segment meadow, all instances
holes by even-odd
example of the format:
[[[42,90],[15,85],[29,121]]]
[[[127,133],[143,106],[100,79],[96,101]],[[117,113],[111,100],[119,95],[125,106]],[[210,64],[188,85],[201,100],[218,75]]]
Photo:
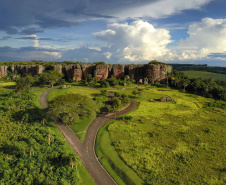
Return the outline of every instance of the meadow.
[[[208,103],[214,102],[214,100],[165,88],[157,88],[149,86],[138,86],[137,90],[141,92],[140,96],[134,96],[131,92],[135,89],[128,89],[120,90],[125,92],[135,99],[140,102],[139,107],[125,116],[117,120],[99,132],[96,149],[98,156],[103,161],[103,165],[118,173],[118,176],[124,176],[121,174],[126,174],[129,179],[133,178],[127,171],[114,170],[115,166],[123,166],[124,163],[130,167],[146,184],[226,184],[226,176],[225,170],[226,162],[225,158],[226,148],[226,113],[225,109],[213,107],[208,107]],[[160,102],[158,98],[169,96],[175,99],[175,102]],[[113,152],[104,153],[100,152],[104,147],[106,151],[112,150],[113,146],[119,157]],[[134,180],[133,184],[144,184],[139,181]],[[103,139],[109,142],[102,142]],[[119,162],[120,158],[122,162]]]
[[[190,78],[199,78],[208,79],[213,78],[214,80],[225,81],[226,83],[226,74],[215,73],[202,71],[181,71],[184,73]]]

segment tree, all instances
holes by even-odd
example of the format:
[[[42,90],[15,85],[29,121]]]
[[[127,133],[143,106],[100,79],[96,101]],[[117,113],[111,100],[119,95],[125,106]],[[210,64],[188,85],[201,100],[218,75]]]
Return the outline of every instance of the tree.
[[[98,110],[98,107],[95,102],[86,96],[85,96],[78,94],[68,94],[66,95],[62,95],[55,98],[51,101],[49,105],[49,109],[48,113],[52,116],[56,118],[61,119],[63,123],[68,124],[73,124],[78,122],[82,117],[91,115],[95,114]]]
[[[52,70],[39,74],[38,80],[39,84],[43,85],[48,84],[52,85],[50,86],[52,87],[56,84],[60,82],[62,80],[63,74],[58,72],[59,71],[55,71]]]
[[[184,92],[186,92],[186,89],[185,89],[188,85],[190,81],[187,79],[183,79],[182,82],[184,88]]]
[[[34,78],[32,76],[28,75],[27,76],[18,78],[16,82],[16,89],[17,93],[19,91],[29,91],[29,90],[32,85],[34,81]]]

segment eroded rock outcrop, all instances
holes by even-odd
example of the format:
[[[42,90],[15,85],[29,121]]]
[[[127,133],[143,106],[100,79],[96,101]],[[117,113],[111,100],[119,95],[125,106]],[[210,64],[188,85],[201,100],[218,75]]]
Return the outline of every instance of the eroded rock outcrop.
[[[172,66],[164,64],[148,64],[146,68],[146,75],[147,77],[152,83],[158,81],[164,81],[166,78],[166,74],[171,72],[172,70]]]
[[[65,75],[68,80],[70,79],[74,81],[81,81],[82,79],[82,73],[81,66],[78,64],[69,64],[71,65],[64,66],[64,70],[63,70],[65,73]]]
[[[124,72],[125,74],[124,68],[125,66],[124,65],[116,64],[112,66],[112,72],[114,77],[119,78],[123,78],[124,76]]]
[[[107,79],[108,77],[108,65],[104,64],[97,64],[94,72],[94,77],[98,79],[99,80]]]
[[[0,77],[4,77],[7,76],[7,72],[8,66],[0,66]]]
[[[14,73],[18,73],[22,74],[27,73],[33,76],[48,70],[54,70],[64,74],[66,79],[68,80],[70,79],[74,81],[81,81],[91,76],[96,78],[99,80],[110,78],[112,75],[117,78],[122,78],[127,77],[131,79],[132,78],[139,81],[141,78],[143,83],[146,77],[151,84],[157,81],[162,81],[166,80],[166,75],[172,71],[172,66],[161,63],[153,64],[138,65],[130,64],[132,65],[108,64],[101,63],[97,64],[82,64],[76,63],[72,64],[65,65],[61,64],[51,65],[18,65],[0,66],[0,77],[4,77],[7,76],[7,71]]]

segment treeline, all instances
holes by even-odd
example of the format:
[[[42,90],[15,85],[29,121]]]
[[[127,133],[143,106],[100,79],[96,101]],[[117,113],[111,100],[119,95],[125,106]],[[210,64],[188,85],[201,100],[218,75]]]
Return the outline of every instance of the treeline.
[[[34,61],[18,61],[2,62],[0,60],[0,66],[5,66],[20,65],[41,65],[45,66],[54,65],[61,65],[65,66],[63,65],[76,64],[83,64],[86,62],[77,62],[79,61],[75,62],[71,61],[55,62],[47,62],[32,60]]]
[[[16,81],[16,91],[29,91],[30,87],[35,86],[43,86],[47,85],[52,87],[55,85],[60,85],[65,83],[65,81],[63,78],[64,75],[63,74],[56,71],[51,70],[49,71],[48,71],[38,74],[33,77],[31,75],[21,76],[23,77],[17,76],[16,76],[14,80]]]
[[[169,64],[172,65],[174,70],[181,71],[203,71],[217,73],[226,74],[226,67],[214,67],[205,65],[201,65],[187,64]]]
[[[187,92],[203,96],[209,98],[213,98],[219,100],[226,100],[226,82],[220,81],[215,81],[212,79],[204,79],[200,78],[196,79],[190,79],[182,72],[181,72],[174,70],[173,73],[169,74],[168,73],[167,79],[168,77],[168,83],[171,87],[183,90],[184,92],[188,91]]]
[[[49,129],[50,128],[46,119],[44,110],[37,108],[33,102],[35,102],[35,95],[30,92],[17,93],[11,90],[0,90],[0,116],[1,120],[0,133],[0,184],[50,184],[79,184],[79,176],[77,168],[78,163],[78,159],[76,155],[68,153],[62,140]]]

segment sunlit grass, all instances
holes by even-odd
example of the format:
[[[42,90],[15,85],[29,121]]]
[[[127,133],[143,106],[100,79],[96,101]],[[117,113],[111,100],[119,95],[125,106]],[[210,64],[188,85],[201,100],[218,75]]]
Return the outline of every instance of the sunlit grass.
[[[190,78],[199,78],[203,77],[201,78],[206,79],[213,78],[215,80],[219,80],[226,81],[226,75],[224,74],[215,73],[202,71],[181,71],[184,73]]]
[[[14,89],[16,85],[16,83],[14,82],[0,82],[0,88],[7,88]]]
[[[93,89],[85,87],[75,86],[70,87],[65,89],[58,88],[60,89],[56,89],[52,91],[48,94],[47,100],[50,101],[54,98],[60,95],[63,95],[72,93],[85,95],[91,98],[98,94],[100,94],[100,91]]]
[[[127,115],[134,117],[134,121],[127,121],[119,120],[109,126],[107,130],[109,131],[111,141],[119,155],[127,165],[131,167],[147,184],[186,184],[190,183],[195,184],[223,184],[226,174],[222,171],[225,165],[225,155],[226,151],[225,142],[226,138],[225,134],[226,128],[226,111],[216,108],[205,108],[206,103],[214,100],[201,97],[180,92],[177,90],[172,90],[165,88],[160,88],[140,86],[137,87],[142,93],[141,97],[132,95],[133,88],[123,90],[134,97],[140,104],[136,110]],[[175,99],[175,102],[160,102],[158,99],[165,96],[169,96]],[[155,102],[149,102],[150,98]],[[109,158],[112,156],[109,153]]]

